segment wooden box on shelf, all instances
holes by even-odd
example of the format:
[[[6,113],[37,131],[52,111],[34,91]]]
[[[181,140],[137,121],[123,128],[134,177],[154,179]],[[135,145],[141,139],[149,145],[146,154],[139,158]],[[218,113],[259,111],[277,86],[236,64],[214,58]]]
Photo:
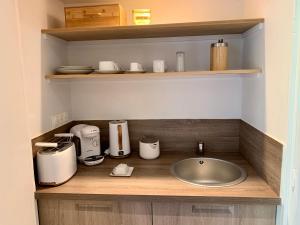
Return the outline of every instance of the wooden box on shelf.
[[[65,21],[66,27],[82,27],[105,26],[118,26],[126,24],[126,16],[122,8],[119,4],[113,4],[109,5],[101,5],[91,6],[69,7],[65,7]]]

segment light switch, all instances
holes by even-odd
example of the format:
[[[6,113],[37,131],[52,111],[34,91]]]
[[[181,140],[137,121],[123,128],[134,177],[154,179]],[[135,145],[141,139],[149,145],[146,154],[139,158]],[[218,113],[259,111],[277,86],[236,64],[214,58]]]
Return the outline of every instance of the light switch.
[[[293,169],[292,172],[291,187],[292,192],[294,193],[296,191],[298,187],[297,188],[298,180],[298,173],[296,169]]]
[[[51,128],[54,129],[60,126],[61,126],[67,122],[68,118],[68,114],[67,112],[63,112],[63,113],[56,114],[52,116],[51,117]]]

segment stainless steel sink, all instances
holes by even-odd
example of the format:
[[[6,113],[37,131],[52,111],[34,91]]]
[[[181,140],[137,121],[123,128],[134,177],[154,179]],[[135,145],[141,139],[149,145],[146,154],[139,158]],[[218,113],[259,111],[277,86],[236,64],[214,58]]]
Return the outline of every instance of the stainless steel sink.
[[[174,176],[180,180],[185,182],[202,186],[212,187],[216,187],[229,186],[238,184],[246,179],[247,175],[246,171],[237,165],[233,163],[226,161],[218,159],[212,158],[206,158],[202,157],[200,158],[190,158],[179,161],[173,164],[171,168],[171,171]]]

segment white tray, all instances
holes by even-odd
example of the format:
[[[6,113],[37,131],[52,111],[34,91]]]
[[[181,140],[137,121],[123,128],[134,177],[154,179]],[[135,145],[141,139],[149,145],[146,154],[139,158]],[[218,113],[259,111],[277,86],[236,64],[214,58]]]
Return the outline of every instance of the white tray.
[[[62,69],[58,68],[57,70],[56,68],[56,72],[62,74],[88,74],[93,72],[95,70],[91,69],[73,69],[75,70],[71,69]]]
[[[117,175],[113,174],[113,172],[110,173],[110,176],[115,177],[130,177],[131,176],[134,169],[134,167],[129,167],[129,170],[127,174],[121,175]]]

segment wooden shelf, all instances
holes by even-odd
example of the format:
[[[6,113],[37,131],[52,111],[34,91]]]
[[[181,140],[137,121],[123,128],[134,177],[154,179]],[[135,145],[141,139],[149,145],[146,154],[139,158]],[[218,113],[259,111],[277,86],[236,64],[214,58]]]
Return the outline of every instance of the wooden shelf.
[[[251,75],[256,75],[262,72],[261,71],[260,69],[243,69],[241,70],[234,70],[212,71],[199,71],[177,72],[155,73],[148,73],[126,74],[80,74],[58,75],[46,75],[46,79],[77,79],[96,78],[101,79],[114,78],[118,79],[131,78],[139,79],[137,78],[192,78],[214,76],[218,76]]]
[[[138,26],[134,25],[126,26],[100,27],[74,28],[68,28],[46,29],[42,30],[42,33],[51,35],[62,39],[68,41],[102,40],[117,39],[151,38],[166,37],[191,36],[211,35],[232,34],[241,34],[258,24],[264,22],[264,19],[260,18],[256,19],[226,20],[222,21],[196,22],[184,23],[164,24],[146,25]]]

